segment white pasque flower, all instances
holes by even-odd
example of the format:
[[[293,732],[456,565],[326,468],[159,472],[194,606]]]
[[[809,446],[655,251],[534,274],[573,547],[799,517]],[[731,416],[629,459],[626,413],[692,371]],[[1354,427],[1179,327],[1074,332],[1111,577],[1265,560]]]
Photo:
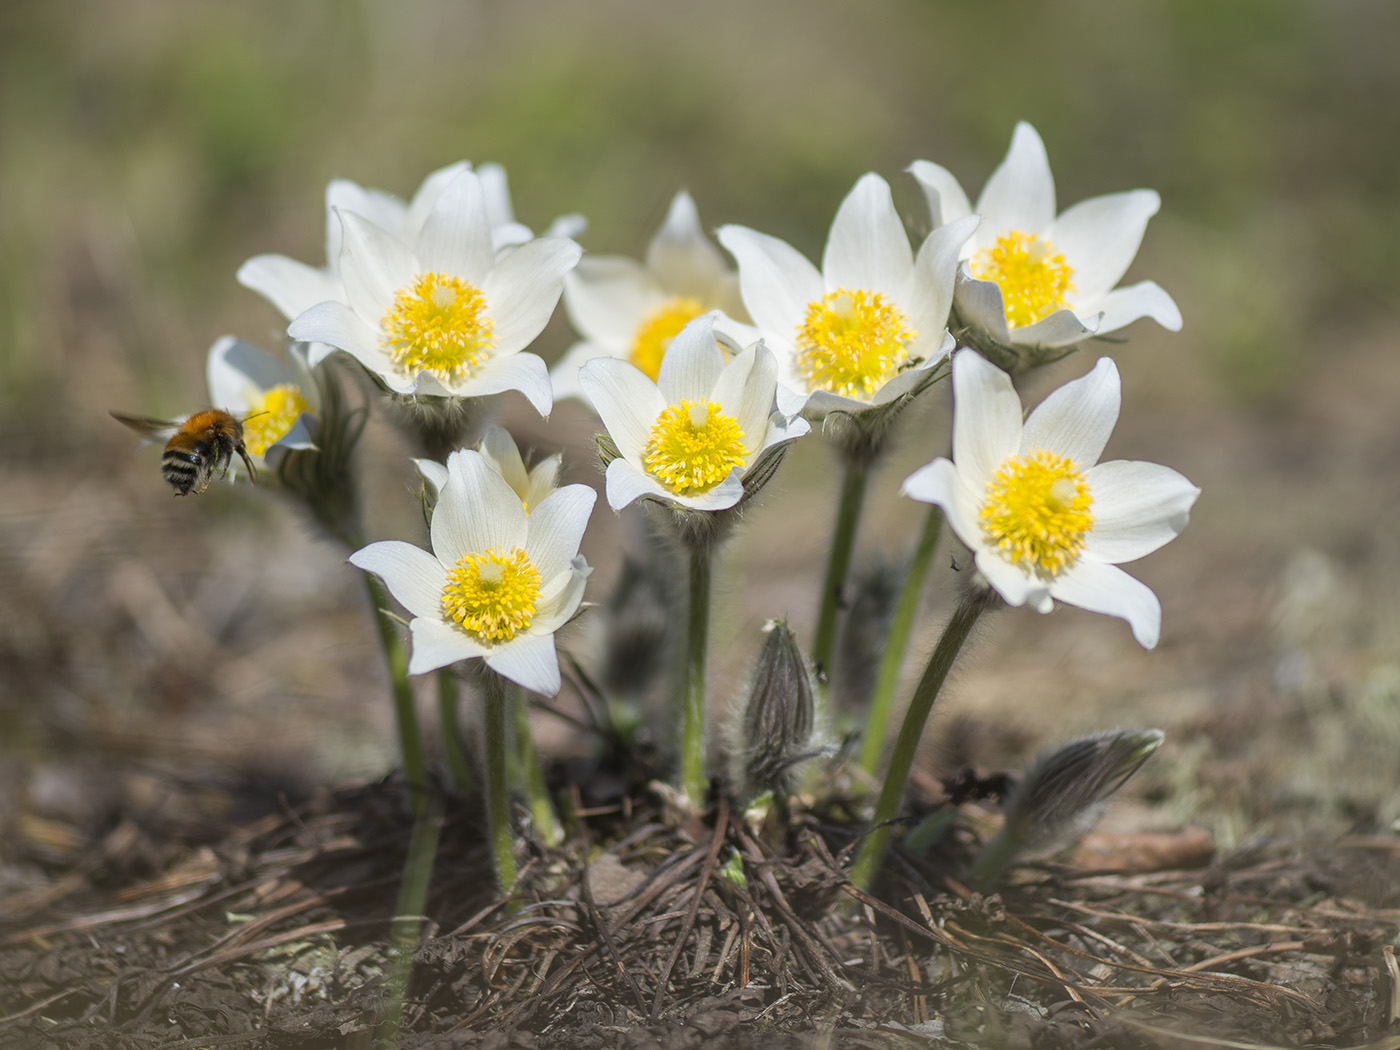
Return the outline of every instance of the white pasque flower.
[[[946,329],[959,250],[978,222],[971,216],[933,231],[915,254],[895,209],[888,184],[876,174],[863,175],[840,206],[829,233],[820,271],[787,242],[737,225],[721,227],[718,240],[738,261],[740,288],[750,316],[779,360],[779,407],[788,414],[802,411],[814,419],[833,411],[858,412],[884,405],[916,389],[955,346]]]
[[[610,505],[617,511],[640,498],[652,498],[695,510],[716,511],[734,507],[744,495],[744,474],[778,446],[809,431],[806,421],[774,411],[777,365],[773,354],[758,342],[727,362],[713,333],[714,315],[706,314],[687,324],[669,345],[655,383],[634,365],[614,358],[598,358],[583,365],[579,381],[620,453],[606,469],[606,493]]]
[[[663,224],[648,246],[645,263],[619,256],[584,256],[577,267],[565,276],[564,302],[572,324],[582,337],[551,370],[555,399],[583,396],[577,374],[584,362],[600,357],[620,358],[637,366],[655,381],[666,349],[684,325],[702,314],[716,309],[740,321],[745,317],[736,275],[702,230],[696,207],[688,192],[675,195]],[[721,323],[721,330],[743,344],[752,341],[745,325]]]
[[[269,465],[284,451],[316,448],[310,427],[316,411],[316,386],[306,359],[306,348],[298,343],[290,347],[291,362],[281,361],[248,343],[230,336],[223,336],[212,345],[207,358],[207,381],[211,402],[243,418],[243,439],[249,455]]]
[[[337,210],[344,231],[339,266],[345,298],[318,303],[294,319],[288,329],[291,338],[325,343],[349,352],[395,393],[479,397],[516,388],[543,414],[553,405],[547,369],[539,356],[521,352],[544,328],[560,295],[564,273],[577,263],[581,250],[571,239],[542,237],[497,253],[493,245],[485,195],[478,174],[466,169],[456,172],[435,199],[414,239],[410,242],[355,213]]]
[[[512,436],[504,428],[492,427],[486,430],[478,444],[477,449],[489,466],[505,480],[520,499],[527,513],[557,488],[563,455],[557,453],[543,459],[532,468],[528,468]],[[439,493],[446,484],[448,473],[444,465],[429,459],[414,459],[415,464],[421,476],[432,486],[434,493]]]
[[[1139,558],[1166,544],[1184,528],[1200,490],[1174,470],[1153,463],[1130,461],[1097,462],[1116,422],[1120,405],[1120,379],[1112,359],[1102,358],[1088,374],[1057,389],[1023,421],[1021,403],[1008,375],[968,348],[953,357],[952,376],[955,405],[952,461],[939,458],[907,477],[902,488],[908,496],[941,506],[957,535],[974,551],[977,570],[1010,605],[1028,604],[1043,614],[1052,610],[1053,599],[1127,620],[1139,644],[1153,649],[1159,637],[1161,609],[1154,592],[1116,566]]]
[[[1043,142],[1030,123],[1017,124],[1007,156],[987,181],[974,209],[956,179],[944,167],[918,160],[909,169],[925,190],[935,224],[956,222],[975,211],[982,219],[974,235],[963,245],[955,299],[961,315],[1002,345],[1047,348],[1071,345],[1090,336],[1110,333],[1141,317],[1150,317],[1172,332],[1181,329],[1181,314],[1171,297],[1152,280],[1115,289],[1136,254],[1149,219],[1160,209],[1157,192],[1143,189],[1091,198],[1057,215],[1054,184]]]
[[[591,487],[575,484],[559,488],[544,498],[528,516],[517,494],[478,452],[461,449],[450,456],[430,525],[431,552],[402,541],[377,541],[351,555],[351,563],[380,577],[393,595],[412,614],[409,674],[421,674],[465,659],[482,658],[492,670],[535,692],[553,696],[561,686],[554,635],[578,610],[590,568],[577,551],[596,497]]]
[[[408,203],[392,194],[343,179],[331,180],[325,192],[326,230],[326,266],[317,268],[279,254],[263,254],[248,259],[237,272],[239,283],[262,295],[290,321],[320,302],[345,299],[339,272],[343,228],[336,212],[352,212],[414,244],[439,196],[457,174],[472,167],[465,160],[439,169],[429,174]],[[503,167],[486,163],[476,169],[484,192],[493,245],[498,251],[534,239],[532,231],[515,220]],[[545,236],[574,237],[587,225],[579,215],[557,218]],[[313,345],[311,360],[315,365],[334,348]]]

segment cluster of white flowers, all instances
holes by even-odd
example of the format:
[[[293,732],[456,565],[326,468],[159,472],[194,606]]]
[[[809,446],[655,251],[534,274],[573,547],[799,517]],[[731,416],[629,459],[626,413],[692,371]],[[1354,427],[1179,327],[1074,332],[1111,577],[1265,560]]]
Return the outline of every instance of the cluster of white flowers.
[[[905,399],[951,371],[955,402],[952,460],[936,459],[904,481],[907,495],[941,506],[987,582],[1009,603],[1049,612],[1055,599],[1123,618],[1144,647],[1157,644],[1161,611],[1153,592],[1115,566],[1153,551],[1181,531],[1198,490],[1178,474],[1147,463],[1097,462],[1118,415],[1120,380],[1110,359],[1050,396],[1026,421],[1009,375],[960,342],[1009,355],[1067,347],[1148,316],[1173,331],[1182,321],[1170,296],[1151,281],[1118,288],[1160,200],[1148,189],[1094,198],[1056,215],[1054,188],[1043,144],[1031,126],[1022,123],[974,207],[952,174],[924,160],[910,166],[934,217],[932,233],[912,244],[881,176],[863,175],[836,212],[819,268],[778,238],[733,224],[718,228],[718,246],[705,233],[692,197],[678,193],[643,260],[585,256],[575,241],[583,222],[570,216],[539,237],[515,220],[500,168],[459,163],[432,173],[409,202],[338,179],[326,191],[326,264],[318,269],[275,254],[251,258],[237,276],[288,317],[293,359],[285,366],[241,342],[222,339],[210,353],[209,382],[215,401],[249,415],[253,455],[314,447],[312,369],[334,351],[349,355],[390,395],[408,400],[476,398],[515,390],[546,416],[557,398],[587,398],[618,453],[606,470],[606,499],[616,511],[640,499],[693,511],[724,511],[743,499],[747,471],[831,412],[860,417]],[[480,447],[419,468],[435,493],[430,552],[396,541],[375,543],[353,555],[353,564],[380,576],[412,616],[414,674],[473,656],[531,689],[552,694],[560,682],[553,633],[578,610],[588,568],[577,552],[594,499],[583,485],[556,487],[558,460],[532,474],[506,434],[493,432]],[[530,348],[561,299],[580,338],[551,371]]]

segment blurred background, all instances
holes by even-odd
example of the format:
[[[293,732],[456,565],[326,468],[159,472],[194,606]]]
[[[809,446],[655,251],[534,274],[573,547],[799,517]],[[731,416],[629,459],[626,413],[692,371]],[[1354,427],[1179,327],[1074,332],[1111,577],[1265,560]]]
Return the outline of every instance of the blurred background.
[[[1003,612],[969,651],[925,738],[926,768],[1011,766],[1071,733],[1132,724],[1166,728],[1169,742],[1134,783],[1134,820],[1204,823],[1223,841],[1302,829],[1377,829],[1400,817],[1400,236],[1400,7],[1389,0],[1151,0],[1141,3],[774,2],[311,0],[288,2],[8,0],[0,8],[0,843],[16,833],[60,856],[123,814],[212,828],[319,784],[381,777],[396,761],[387,688],[362,585],[337,549],[270,492],[216,485],[200,499],[171,500],[153,448],[140,449],[107,410],[176,417],[206,403],[205,352],[225,332],[276,350],[286,322],[233,276],[246,257],[269,251],[323,264],[325,183],[336,176],[410,196],[426,172],[458,159],[505,165],[519,218],[538,229],[567,211],[587,216],[586,251],[640,255],[677,189],[690,189],[708,228],[735,221],[779,236],[818,259],[836,206],[862,172],[883,173],[915,227],[927,223],[906,166],[924,158],[951,168],[974,197],[1024,118],[1046,141],[1062,208],[1092,195],[1150,186],[1164,199],[1127,280],[1154,279],[1173,294],[1186,320],[1178,335],[1138,321],[1126,345],[1092,345],[1028,385],[1031,401],[1113,352],[1124,378],[1124,414],[1107,455],[1168,463],[1204,489],[1188,531],[1133,569],[1163,600],[1162,644],[1143,653],[1123,623],[1071,609]],[[721,569],[712,651],[717,708],[741,688],[764,618],[786,614],[808,639],[838,480],[829,448],[802,442]],[[855,558],[861,570],[912,545],[923,512],[895,494],[907,471],[946,451],[948,415],[942,392],[905,420],[900,447],[875,482]],[[365,441],[376,535],[419,538],[401,443],[377,425]],[[566,480],[599,482],[587,410],[561,404],[547,425],[507,398],[501,416],[526,446],[567,450]],[[585,544],[601,600],[617,564],[618,523],[604,505]],[[935,638],[948,588],[931,587],[911,677]],[[553,361],[572,341],[562,310],[535,349]],[[575,746],[554,723],[545,748]]]

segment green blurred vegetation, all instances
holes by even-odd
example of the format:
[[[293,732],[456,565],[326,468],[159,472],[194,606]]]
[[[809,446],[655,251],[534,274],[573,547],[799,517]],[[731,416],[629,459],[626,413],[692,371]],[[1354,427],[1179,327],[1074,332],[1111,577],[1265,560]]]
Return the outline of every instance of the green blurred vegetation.
[[[204,350],[225,330],[267,343],[281,322],[232,277],[242,259],[265,250],[321,261],[323,185],[335,175],[408,194],[427,170],[459,158],[506,164],[521,219],[538,227],[563,211],[587,215],[589,250],[638,253],[676,188],[691,188],[708,225],[737,221],[778,234],[817,255],[836,203],[863,170],[885,173],[913,214],[917,199],[899,172],[916,157],[939,160],[975,191],[1003,153],[1017,118],[1035,122],[1049,147],[1062,201],[1147,184],[1165,199],[1131,277],[1152,276],[1173,292],[1223,394],[1245,402],[1289,397],[1315,345],[1395,309],[1400,278],[1395,170],[1400,139],[1400,77],[1390,47],[1400,36],[1400,7],[1389,1],[1159,0],[1134,5],[898,2],[685,5],[626,0],[584,5],[310,0],[188,3],[10,0],[0,15],[0,433],[42,433],[57,396],[86,411],[121,395],[154,412],[201,400]]]

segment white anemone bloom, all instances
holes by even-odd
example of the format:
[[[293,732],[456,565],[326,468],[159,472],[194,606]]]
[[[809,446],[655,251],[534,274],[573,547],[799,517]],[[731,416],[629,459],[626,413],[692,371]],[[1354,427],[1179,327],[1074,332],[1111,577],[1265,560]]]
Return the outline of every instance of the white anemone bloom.
[[[1149,219],[1160,209],[1157,192],[1143,189],[1091,198],[1057,215],[1054,183],[1043,142],[1030,124],[1021,121],[1015,130],[1007,156],[988,180],[974,208],[956,179],[944,167],[918,160],[909,169],[925,190],[935,224],[956,222],[976,211],[982,224],[963,246],[955,299],[962,317],[1005,346],[1057,348],[1120,329],[1140,317],[1150,317],[1172,332],[1181,329],[1181,314],[1171,297],[1153,281],[1115,288],[1136,254]]]
[[[1124,461],[1097,462],[1116,422],[1120,404],[1120,377],[1111,359],[1101,358],[1092,371],[1052,393],[1023,423],[1021,403],[1008,375],[970,350],[960,350],[952,361],[954,402],[953,461],[939,458],[906,478],[902,490],[913,498],[941,506],[957,535],[974,551],[977,569],[1009,604],[1048,613],[1056,600],[1127,620],[1139,644],[1153,649],[1159,637],[1161,609],[1154,592],[1116,566],[1151,553],[1181,533],[1200,490],[1173,469],[1146,462]]]
[[[378,541],[352,554],[351,563],[380,577],[394,597],[409,611],[412,646],[409,674],[421,674],[466,659],[481,658],[495,672],[535,692],[554,696],[561,684],[554,635],[578,610],[590,568],[577,551],[596,497],[588,485],[565,485],[544,498],[528,516],[517,494],[478,452],[461,449],[450,456],[430,525],[431,553],[403,541]]]
[[[407,203],[395,195],[344,179],[331,180],[325,192],[326,230],[326,266],[317,268],[279,254],[265,254],[252,257],[241,266],[236,276],[241,284],[262,295],[290,321],[320,302],[345,299],[339,272],[343,231],[337,212],[351,212],[411,243],[415,242],[440,194],[456,175],[472,166],[463,160],[430,173]],[[497,251],[533,240],[533,233],[515,220],[504,169],[492,163],[476,168],[484,195],[493,244]],[[556,218],[546,236],[574,237],[587,225],[579,215]],[[316,364],[334,348],[316,345],[312,350],[311,363]]]
[[[305,357],[306,349],[298,343],[291,347],[291,362],[281,361],[250,344],[230,336],[223,336],[211,347],[207,360],[207,380],[211,404],[222,406],[235,415],[243,418],[243,436],[248,455],[270,466],[283,451],[316,448],[310,426],[315,412],[316,386]]]
[[[565,278],[564,302],[572,324],[582,337],[551,371],[555,399],[583,396],[577,373],[585,362],[602,356],[627,360],[655,381],[666,349],[685,324],[703,314],[716,309],[737,320],[745,318],[736,275],[704,233],[691,195],[682,191],[674,197],[663,225],[650,242],[644,263],[620,256],[585,256]],[[742,344],[754,341],[746,326],[720,321],[720,330]]]
[[[492,427],[487,429],[477,446],[478,451],[493,470],[500,474],[516,493],[528,513],[557,488],[563,455],[555,454],[544,458],[532,468],[528,468],[512,436],[504,428]],[[419,475],[432,486],[434,493],[440,492],[446,483],[448,475],[446,467],[434,460],[414,459]]]
[[[655,383],[634,365],[614,358],[598,358],[583,365],[579,381],[620,453],[606,469],[606,495],[615,511],[641,498],[650,498],[694,510],[717,511],[733,507],[743,498],[745,473],[777,447],[808,432],[808,423],[773,410],[778,366],[773,354],[761,343],[754,344],[727,362],[713,333],[714,316],[707,314],[687,324],[669,345]]]
[[[864,175],[840,205],[829,234],[820,271],[785,241],[737,225],[721,227],[718,240],[738,261],[740,288],[750,316],[779,361],[779,408],[819,418],[834,410],[859,413],[888,403],[918,388],[955,345],[946,329],[959,251],[978,221],[970,216],[933,231],[915,254],[893,203],[888,183],[876,174]]]
[[[571,239],[544,237],[496,253],[480,176],[466,169],[456,172],[435,199],[414,239],[410,242],[353,212],[336,211],[344,230],[339,264],[345,299],[320,302],[295,318],[288,329],[291,338],[328,344],[348,352],[396,394],[479,397],[514,389],[522,392],[542,415],[550,412],[552,397],[547,368],[537,355],[521,352],[545,327],[561,292],[564,274],[577,263],[581,250]]]

